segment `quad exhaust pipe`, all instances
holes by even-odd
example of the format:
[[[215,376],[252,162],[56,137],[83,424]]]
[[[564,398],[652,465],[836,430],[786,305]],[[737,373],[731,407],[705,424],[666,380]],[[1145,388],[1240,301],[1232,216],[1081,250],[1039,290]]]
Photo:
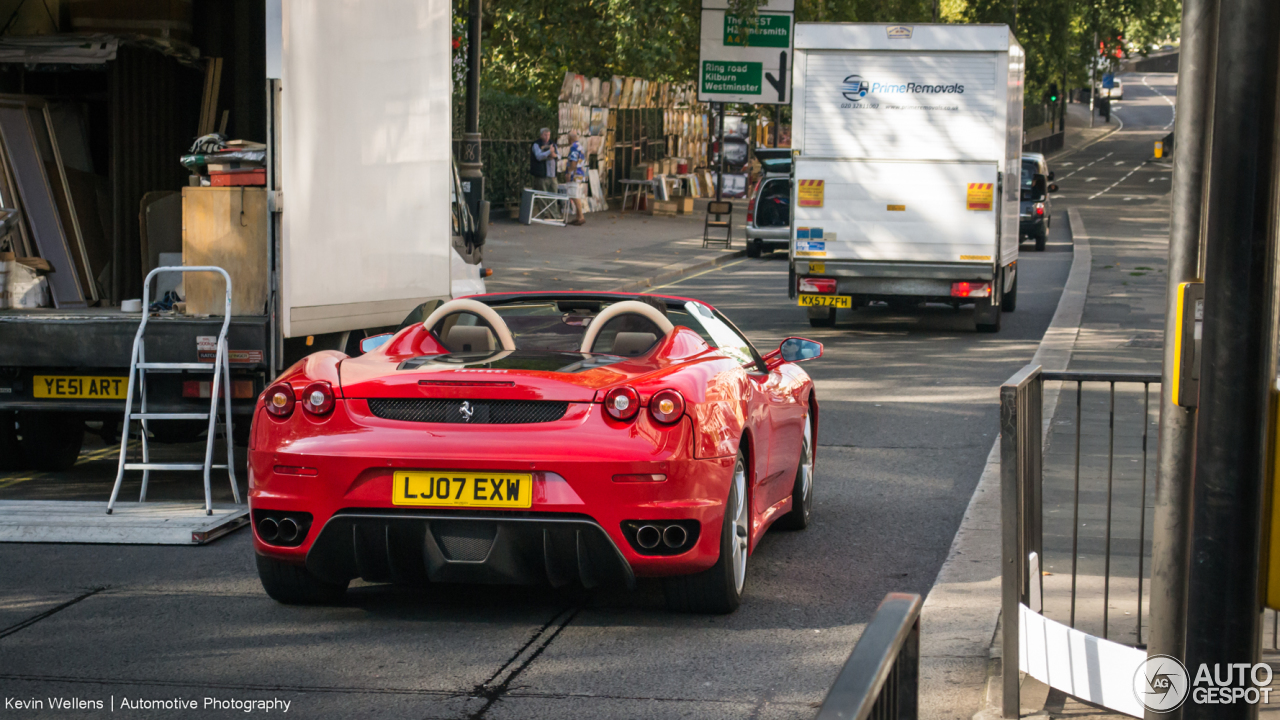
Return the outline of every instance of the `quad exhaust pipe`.
[[[642,550],[654,550],[664,545],[667,549],[676,550],[683,548],[688,541],[690,536],[688,530],[680,524],[643,524],[636,529],[635,544]]]
[[[274,518],[268,517],[260,521],[258,527],[259,535],[264,542],[273,543],[280,537],[280,525]]]
[[[636,543],[642,548],[648,550],[655,549],[662,541],[664,532],[654,525],[643,525],[636,531]]]
[[[286,517],[278,522],[278,536],[279,540],[285,543],[292,543],[299,539],[301,528],[295,519],[290,517]]]

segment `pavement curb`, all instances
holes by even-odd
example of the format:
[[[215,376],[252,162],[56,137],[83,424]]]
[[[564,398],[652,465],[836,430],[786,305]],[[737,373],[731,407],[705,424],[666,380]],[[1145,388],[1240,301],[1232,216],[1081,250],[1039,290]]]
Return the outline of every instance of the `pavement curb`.
[[[956,685],[971,682],[980,696],[980,709],[973,720],[999,717],[1000,692],[988,692],[992,669],[1000,666],[990,661],[1000,649],[997,640],[1001,604],[1000,439],[995,439],[983,471],[948,554],[923,605],[921,616],[921,701],[924,706],[930,697],[956,697]],[[1073,260],[1058,306],[1031,362],[1050,370],[1065,370],[1071,358],[1082,321],[1092,264],[1090,240],[1077,210],[1067,210],[1073,241]],[[1048,430],[1058,399],[1060,383],[1050,383],[1044,388],[1044,431]],[[936,708],[940,711],[954,711],[953,706]]]
[[[630,292],[661,285],[671,282],[685,276],[716,267],[745,256],[746,252],[744,249],[703,260],[674,265],[673,269],[663,271],[651,277],[634,280],[612,288],[609,292]]]

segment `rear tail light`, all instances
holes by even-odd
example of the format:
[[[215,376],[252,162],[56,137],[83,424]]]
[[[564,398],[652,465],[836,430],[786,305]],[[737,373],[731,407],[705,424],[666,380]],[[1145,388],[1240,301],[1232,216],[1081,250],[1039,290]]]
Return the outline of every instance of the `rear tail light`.
[[[290,416],[293,412],[296,401],[296,396],[291,386],[286,383],[280,383],[269,388],[264,394],[264,400],[267,411],[273,415],[282,418]]]
[[[325,381],[316,381],[307,386],[303,393],[302,400],[302,406],[308,413],[316,415],[325,415],[333,409],[334,403],[334,396],[330,384]]]
[[[211,397],[212,391],[212,381],[203,381],[189,380],[183,382],[182,393],[183,398],[200,398],[207,399]],[[254,397],[252,380],[234,380],[231,382],[232,388],[232,397],[236,399],[242,399]],[[225,396],[225,386],[220,386],[219,391],[219,397]]]
[[[746,217],[746,222],[749,224],[753,222],[755,209],[759,193],[763,183],[763,181],[759,181],[753,190],[747,206]]]
[[[1035,207],[1035,211],[1037,216],[1043,216],[1045,213],[1044,203],[1036,203]]]
[[[833,278],[805,278],[803,277],[799,279],[799,292],[804,293],[834,294],[837,290],[837,280]]]
[[[604,398],[605,411],[612,417],[618,420],[628,421],[636,417],[640,408],[640,399],[638,393],[630,387],[621,387],[609,391]]]
[[[961,298],[970,298],[968,297],[981,298],[990,297],[991,291],[991,287],[989,283],[983,282],[953,282],[951,289],[951,296]]]
[[[680,420],[684,413],[685,403],[680,393],[670,388],[656,393],[651,397],[649,404],[649,411],[654,420],[662,424],[671,424]]]

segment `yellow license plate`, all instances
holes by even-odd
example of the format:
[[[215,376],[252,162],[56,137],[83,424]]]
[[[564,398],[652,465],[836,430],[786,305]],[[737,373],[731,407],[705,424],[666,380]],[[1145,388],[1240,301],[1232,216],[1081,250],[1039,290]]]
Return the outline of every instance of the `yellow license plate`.
[[[392,502],[396,505],[461,507],[474,508],[528,508],[532,506],[533,480],[532,474],[518,473],[486,473],[443,471],[400,471],[393,474]]]
[[[126,398],[128,379],[124,377],[84,376],[48,376],[36,375],[33,382],[33,394],[35,398],[52,399],[87,399],[122,400]]]
[[[838,308],[851,308],[851,296],[825,295],[815,295],[801,294],[799,297],[799,306],[830,306]]]

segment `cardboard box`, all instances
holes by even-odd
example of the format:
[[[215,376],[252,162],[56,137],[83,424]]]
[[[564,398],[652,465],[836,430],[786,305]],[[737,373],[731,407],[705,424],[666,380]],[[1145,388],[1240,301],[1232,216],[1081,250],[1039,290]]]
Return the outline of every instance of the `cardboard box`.
[[[690,195],[681,195],[676,197],[671,201],[677,204],[677,212],[680,214],[692,214],[694,211],[694,198]]]
[[[654,175],[654,169],[652,165],[648,163],[643,163],[635,165],[631,169],[631,175],[630,179],[635,180],[652,180]]]
[[[676,216],[679,212],[679,202],[675,200],[655,200],[653,204],[653,215],[666,216]]]

